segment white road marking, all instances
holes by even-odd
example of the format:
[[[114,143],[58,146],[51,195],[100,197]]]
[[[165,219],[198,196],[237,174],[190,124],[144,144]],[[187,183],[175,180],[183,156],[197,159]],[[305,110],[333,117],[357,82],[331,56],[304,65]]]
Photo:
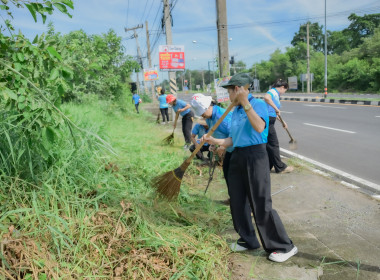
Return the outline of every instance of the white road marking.
[[[380,116],[376,116],[374,117],[380,118]]]
[[[312,124],[308,123],[304,123],[305,125],[317,127],[327,129],[338,131],[348,133],[355,134],[356,132],[345,130],[334,128],[323,126]]]
[[[341,181],[340,183],[350,188],[354,189],[358,189],[361,188],[353,184],[347,183],[349,182]]]
[[[314,169],[312,170],[315,174],[316,173],[325,177],[331,177],[329,174],[318,169]]]
[[[304,104],[304,106],[313,107],[323,107],[328,108],[343,109],[347,109],[346,107],[342,107],[330,106],[323,105],[309,104]]]
[[[293,114],[293,112],[283,111],[280,112],[282,113]]]
[[[374,183],[345,172],[327,165],[298,154],[289,150],[284,149],[280,148],[281,152],[286,154],[288,157],[292,157],[297,158],[310,163],[318,167],[323,170],[328,170],[328,171],[339,175],[340,176],[347,178],[352,181],[359,184],[360,185],[364,185],[368,187],[377,191],[380,191],[380,185]],[[380,198],[380,195],[377,196]]]

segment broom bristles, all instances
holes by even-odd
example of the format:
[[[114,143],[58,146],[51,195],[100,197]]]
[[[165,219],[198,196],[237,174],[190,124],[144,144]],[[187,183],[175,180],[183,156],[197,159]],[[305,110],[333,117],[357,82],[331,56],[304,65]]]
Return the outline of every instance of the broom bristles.
[[[174,133],[171,134],[167,137],[162,140],[163,143],[166,144],[170,145],[174,143]]]
[[[191,162],[186,160],[181,166],[171,171],[165,173],[154,178],[153,177],[152,184],[154,188],[156,188],[157,193],[161,196],[169,200],[172,200],[178,197],[183,176],[186,170],[190,163]]]

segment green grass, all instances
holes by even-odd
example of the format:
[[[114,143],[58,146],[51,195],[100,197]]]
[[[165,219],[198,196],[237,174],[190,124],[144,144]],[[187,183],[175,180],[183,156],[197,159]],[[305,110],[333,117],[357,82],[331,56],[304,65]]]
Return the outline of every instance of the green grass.
[[[62,131],[54,146],[56,153],[54,164],[31,181],[22,180],[16,176],[7,176],[5,172],[0,172],[0,234],[2,238],[0,249],[0,277],[34,279],[85,279],[89,278],[120,279],[228,279],[227,255],[229,251],[225,241],[217,234],[226,228],[230,218],[227,208],[213,202],[203,195],[203,188],[193,187],[192,177],[198,171],[191,165],[185,175],[178,200],[170,203],[157,197],[149,182],[155,176],[179,166],[186,154],[178,145],[173,147],[163,146],[159,143],[168,133],[162,131],[152,122],[148,113],[135,114],[131,104],[92,100],[81,104],[66,104],[62,109],[76,124],[98,135],[113,146],[114,154],[95,138],[74,130],[75,144],[68,129]]]

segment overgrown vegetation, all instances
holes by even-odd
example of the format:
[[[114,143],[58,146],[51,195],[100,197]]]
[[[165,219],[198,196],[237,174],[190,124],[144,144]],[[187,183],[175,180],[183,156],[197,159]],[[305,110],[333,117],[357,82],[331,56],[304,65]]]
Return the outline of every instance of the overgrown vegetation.
[[[185,181],[178,203],[170,204],[156,197],[150,186],[150,179],[162,170],[171,169],[183,160],[183,150],[158,146],[163,134],[158,137],[150,137],[155,128],[143,119],[137,119],[131,104],[96,101],[86,101],[84,105],[67,104],[63,106],[63,111],[82,127],[95,133],[110,141],[118,156],[111,155],[96,141],[75,134],[76,148],[67,128],[63,129],[61,138],[53,146],[61,155],[51,168],[39,175],[39,183],[30,183],[19,178],[2,175],[0,191],[0,230],[2,237],[0,271],[2,275],[15,278],[48,279],[79,279],[92,276],[121,279],[179,279],[183,278],[208,279],[219,279],[227,277],[227,260],[228,248],[223,240],[216,234],[225,228],[229,218],[227,209],[212,202],[195,190],[187,189],[191,182],[189,176]]]

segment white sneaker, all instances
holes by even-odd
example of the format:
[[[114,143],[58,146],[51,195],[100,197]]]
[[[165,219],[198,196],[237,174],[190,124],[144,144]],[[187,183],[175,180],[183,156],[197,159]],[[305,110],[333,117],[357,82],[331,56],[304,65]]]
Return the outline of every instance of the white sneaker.
[[[234,252],[240,252],[248,250],[249,249],[240,245],[235,242],[236,243],[231,243],[230,245],[230,249]]]
[[[287,260],[291,257],[298,253],[298,250],[296,246],[294,246],[292,250],[286,253],[274,252],[272,252],[269,256],[269,260],[276,262],[283,262]]]

